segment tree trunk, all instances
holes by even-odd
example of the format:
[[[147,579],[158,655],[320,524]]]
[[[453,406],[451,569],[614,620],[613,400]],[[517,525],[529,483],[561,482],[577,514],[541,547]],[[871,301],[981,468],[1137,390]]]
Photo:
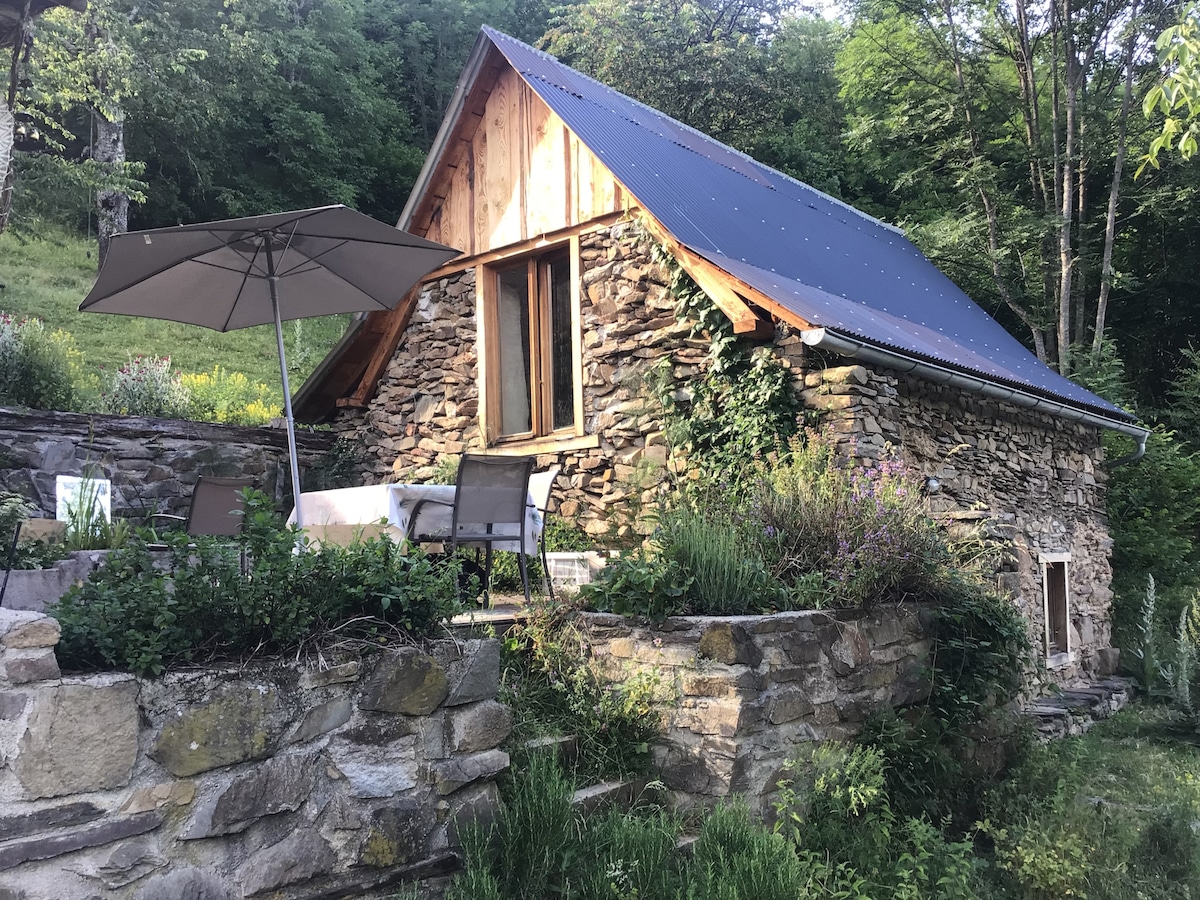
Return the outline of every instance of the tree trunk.
[[[0,172],[4,172],[0,185],[0,235],[5,231],[11,212],[15,179],[14,160],[14,136],[15,120],[7,105],[0,98]]]
[[[15,180],[14,157],[15,127],[15,101],[19,78],[19,66],[30,18],[31,3],[27,0],[24,4],[18,26],[14,34],[8,80],[3,98],[0,98],[0,129],[3,133],[0,137],[0,172],[4,173],[0,186],[0,235],[6,229],[11,213]]]
[[[1103,344],[1106,314],[1112,283],[1112,258],[1115,241],[1115,225],[1122,172],[1127,150],[1126,140],[1128,112],[1132,99],[1132,87],[1134,76],[1133,57],[1137,39],[1136,21],[1139,3],[1135,0],[1129,13],[1131,21],[1125,49],[1124,61],[1125,69],[1124,89],[1117,126],[1116,154],[1107,210],[1100,285],[1092,346],[1092,357],[1095,362],[1099,361]]]
[[[94,159],[107,170],[114,173],[123,167],[126,160],[124,137],[124,118],[122,109],[113,108],[110,118],[97,111],[95,115],[96,132],[92,150]],[[128,231],[129,196],[126,192],[114,190],[103,190],[97,194],[98,222],[98,261],[100,266],[104,264],[112,236]]]

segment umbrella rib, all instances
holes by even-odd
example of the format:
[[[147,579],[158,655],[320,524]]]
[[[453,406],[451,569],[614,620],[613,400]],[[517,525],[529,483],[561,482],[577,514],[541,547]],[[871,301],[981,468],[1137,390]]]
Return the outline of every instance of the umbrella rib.
[[[233,301],[229,307],[229,311],[226,317],[221,330],[224,333],[229,331],[229,324],[237,307],[239,301],[250,277],[250,269],[254,267],[255,261],[258,256],[259,251],[257,248],[254,253],[247,261],[250,268],[242,271],[242,281],[238,288]]]
[[[306,263],[316,263],[318,268],[325,267],[318,263],[321,258],[330,253],[341,248],[350,242],[346,239],[337,244],[311,256],[302,256],[301,262],[294,268],[280,273],[280,277],[296,274],[298,269]],[[305,237],[313,237],[310,235],[305,235]],[[339,240],[334,238],[331,240]]]

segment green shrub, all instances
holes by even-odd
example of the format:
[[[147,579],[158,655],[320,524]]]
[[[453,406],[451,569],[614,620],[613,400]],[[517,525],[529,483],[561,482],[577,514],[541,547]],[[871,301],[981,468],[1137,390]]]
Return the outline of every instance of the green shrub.
[[[804,580],[821,577],[832,605],[860,606],[872,603],[938,599],[942,586],[941,574],[953,563],[943,534],[927,514],[920,480],[893,456],[872,463],[846,463],[838,459],[832,441],[810,432],[804,441],[792,440],[787,452],[760,467],[746,516],[759,525],[759,550],[770,569],[783,582],[811,593],[813,587]]]
[[[8,569],[26,570],[47,568],[65,556],[65,550],[61,543],[51,543],[41,540],[20,540],[14,545],[12,539],[19,523],[27,521],[35,510],[35,506],[19,494],[0,490],[0,559]]]
[[[77,398],[76,382],[80,368],[80,356],[70,335],[62,331],[49,331],[40,319],[17,319],[0,312],[0,405],[19,406],[48,410],[73,410]]]
[[[187,417],[193,420],[252,426],[263,425],[282,415],[282,402],[279,398],[279,390],[262,383],[253,383],[241,372],[228,372],[217,364],[210,373],[185,373],[180,376],[180,381],[189,398]]]
[[[544,526],[544,538],[548,552],[586,552],[597,548],[596,540],[575,522],[553,514],[548,514]]]
[[[63,627],[58,656],[64,667],[78,669],[113,668],[154,675],[173,665],[258,652],[283,652],[352,621],[357,632],[373,635],[390,627],[413,636],[427,635],[458,610],[457,565],[450,561],[436,561],[411,548],[406,552],[384,537],[344,547],[328,545],[295,553],[297,535],[270,511],[266,495],[247,491],[247,519],[241,536],[235,540],[191,538],[185,534],[166,535],[167,559],[152,553],[140,536],[132,539],[86,582],[68,592],[52,611]]]
[[[656,621],[686,613],[692,575],[684,570],[678,561],[665,554],[643,547],[623,554],[607,562],[599,577],[594,582],[580,586],[580,598],[592,608],[621,615],[644,616]]]
[[[976,875],[971,842],[948,841],[938,829],[922,818],[898,816],[891,805],[885,772],[889,762],[878,748],[829,743],[789,761],[776,806],[779,817],[777,831],[788,836],[803,851],[830,861],[832,870],[853,881],[851,896],[896,898],[900,900],[974,900]]]
[[[649,772],[651,743],[661,734],[662,718],[657,706],[672,699],[666,686],[649,676],[636,676],[615,684],[606,684],[589,668],[584,637],[572,624],[568,606],[541,601],[533,605],[524,621],[515,625],[505,634],[501,697],[514,711],[513,743],[547,735],[574,735],[577,750],[573,765],[574,775],[584,784]]]
[[[1145,455],[1138,463],[1110,470],[1107,492],[1107,510],[1112,527],[1113,549],[1113,619],[1114,643],[1125,648],[1136,645],[1142,617],[1145,579],[1153,572],[1157,588],[1158,628],[1165,632],[1173,631],[1179,615],[1191,594],[1200,588],[1200,502],[1200,460],[1173,434],[1160,427],[1150,434]],[[1111,437],[1105,437],[1106,453],[1122,452]]]
[[[474,830],[465,843],[467,862],[465,872],[447,894],[447,900],[475,900],[479,897],[513,898],[554,897],[568,896],[568,888],[585,852],[579,840],[575,815],[570,804],[573,786],[549,753],[533,753],[527,758],[519,782],[509,781],[497,820],[490,831]]]
[[[786,605],[786,592],[781,582],[769,571],[744,533],[745,529],[730,521],[728,515],[717,517],[690,504],[680,504],[662,515],[654,539],[662,555],[675,562],[680,570],[691,575],[687,587],[687,612],[700,615],[734,615],[766,611]]]
[[[119,415],[176,418],[187,418],[190,406],[189,392],[182,382],[180,373],[171,371],[169,357],[150,357],[136,356],[109,377],[101,396],[101,405],[104,412]]]

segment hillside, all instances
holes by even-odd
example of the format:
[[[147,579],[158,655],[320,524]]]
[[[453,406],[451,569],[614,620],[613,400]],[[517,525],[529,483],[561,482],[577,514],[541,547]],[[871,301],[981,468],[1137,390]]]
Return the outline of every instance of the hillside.
[[[53,328],[71,332],[88,368],[116,369],[134,355],[169,356],[175,368],[184,372],[208,372],[218,365],[230,372],[241,372],[253,381],[265,383],[282,396],[273,327],[265,326],[222,334],[203,328],[160,320],[78,312],[78,307],[95,279],[95,244],[63,233],[46,234],[33,238],[6,233],[0,236],[0,311],[20,318],[38,316]],[[292,390],[296,390],[342,334],[349,317],[335,316],[283,324]]]

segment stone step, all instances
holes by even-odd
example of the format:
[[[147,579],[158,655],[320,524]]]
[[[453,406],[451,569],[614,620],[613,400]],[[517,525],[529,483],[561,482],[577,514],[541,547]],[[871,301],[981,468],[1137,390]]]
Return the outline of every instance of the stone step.
[[[578,742],[575,735],[552,735],[526,740],[523,745],[526,751],[533,752],[540,752],[544,751],[554,753],[559,761],[570,764],[578,757]]]
[[[587,786],[575,791],[571,801],[571,806],[584,815],[590,815],[609,808],[630,809],[641,796],[649,782],[648,778],[613,781]]]
[[[1131,678],[1110,677],[1099,681],[1073,685],[1033,700],[1023,708],[1022,714],[1033,720],[1040,737],[1047,740],[1083,734],[1098,720],[1105,718],[1124,707],[1134,695],[1135,683]]]

